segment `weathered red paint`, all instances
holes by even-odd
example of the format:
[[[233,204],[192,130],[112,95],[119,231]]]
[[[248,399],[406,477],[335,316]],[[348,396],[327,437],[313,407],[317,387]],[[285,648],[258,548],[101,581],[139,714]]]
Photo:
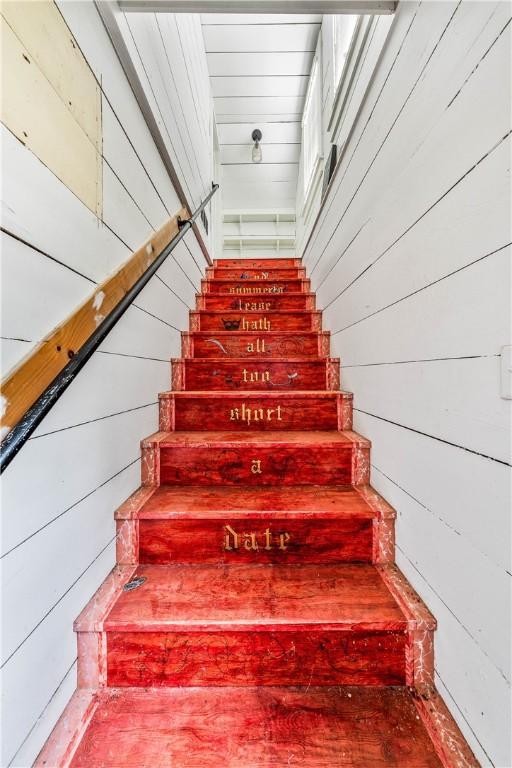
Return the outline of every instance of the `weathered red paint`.
[[[245,358],[216,359],[213,365],[211,359],[196,358],[186,358],[172,359],[172,388],[176,391],[224,391],[228,390],[243,391],[265,391],[281,392],[309,390],[318,391],[339,389],[339,373],[340,361],[336,358],[323,358],[311,359],[297,358],[277,359],[254,357],[249,361]],[[332,387],[333,374],[337,385]]]
[[[159,452],[160,484],[205,485],[225,484],[266,485],[297,485],[299,470],[301,484],[357,485],[353,465],[356,443],[348,439],[344,433],[334,432],[260,432],[241,433],[237,432],[181,432],[170,433],[154,447]]]
[[[236,297],[263,298],[277,294],[288,293],[306,293],[310,291],[310,279],[277,278],[270,280],[235,280],[231,279],[225,280],[216,277],[216,278],[201,281],[201,292],[205,293],[222,294],[228,294]]]
[[[372,562],[373,520],[352,518],[347,520],[329,519],[311,514],[305,517],[280,516],[274,513],[271,521],[265,521],[258,512],[251,515],[200,518],[191,520],[186,518],[139,520],[139,563],[157,564],[186,563],[230,564],[239,562],[258,563],[311,563]],[[253,540],[258,550],[252,549]]]
[[[88,696],[72,701],[35,765],[59,768],[138,768],[144,766],[267,768],[296,764],[309,768],[474,768],[478,765],[433,686],[433,618],[394,564],[394,511],[369,485],[369,442],[352,431],[352,397],[339,391],[339,360],[329,357],[330,344],[300,259],[215,260],[191,313],[189,331],[182,336],[182,358],[172,361],[172,391],[160,395],[160,432],[142,441],[142,486],[116,512],[118,564],[74,624],[78,635],[78,682]],[[138,575],[147,579],[139,588],[126,593],[122,584]]]
[[[190,329],[198,331],[226,331],[230,330],[249,331],[281,330],[292,331],[298,330],[303,331],[312,331],[321,330],[321,312],[295,311],[287,311],[263,310],[256,311],[226,311],[222,310],[190,312]]]
[[[306,768],[441,768],[442,764],[417,716],[412,695],[406,690],[399,688],[317,687],[311,686],[306,689],[266,687],[218,688],[162,688],[151,691],[140,689],[112,689],[104,693],[87,732],[71,763],[71,768],[130,768],[174,766],[181,768],[282,768],[295,765]]]
[[[196,309],[212,311],[239,311],[250,312],[273,311],[313,311],[316,307],[315,293],[293,293],[271,294],[260,296],[234,296],[230,294],[201,293],[196,295]]]
[[[328,357],[330,334],[326,332],[298,332],[283,331],[249,332],[204,331],[200,332],[182,332],[182,357],[196,357],[218,359],[225,359],[231,357],[244,357],[249,359],[253,357],[283,358],[294,357]]]
[[[249,269],[241,267],[226,267],[219,267],[207,268],[206,273],[206,278],[210,279],[233,280],[238,281],[242,279],[265,281],[277,279],[306,279],[305,269],[300,267],[260,268],[253,268]]]
[[[285,392],[233,393],[228,391],[220,393],[192,392],[170,392],[160,394],[160,431],[171,431],[237,430],[246,431],[271,430],[305,430],[309,429],[334,430],[350,430],[352,426],[352,397],[351,393],[331,392],[305,392],[289,393]]]

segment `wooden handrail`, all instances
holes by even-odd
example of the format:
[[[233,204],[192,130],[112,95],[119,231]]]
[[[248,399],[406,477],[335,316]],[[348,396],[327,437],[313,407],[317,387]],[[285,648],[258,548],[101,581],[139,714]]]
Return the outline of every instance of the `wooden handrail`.
[[[4,405],[4,413],[2,417],[2,431],[8,434],[1,443],[0,458],[0,472],[4,470],[25,442],[140,292],[159,268],[179,241],[193,226],[196,219],[218,189],[218,185],[213,185],[212,190],[191,217],[187,209],[183,208],[172,218],[116,272],[97,287],[94,293],[65,321],[50,333],[2,382],[2,394]]]

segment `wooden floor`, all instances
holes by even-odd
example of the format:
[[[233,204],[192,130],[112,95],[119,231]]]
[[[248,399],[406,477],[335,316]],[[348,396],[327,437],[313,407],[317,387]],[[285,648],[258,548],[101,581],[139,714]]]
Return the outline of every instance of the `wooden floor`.
[[[71,764],[72,768],[227,768],[354,768],[441,768],[441,763],[418,715],[410,694],[403,688],[268,688],[249,688],[119,689],[106,691]]]

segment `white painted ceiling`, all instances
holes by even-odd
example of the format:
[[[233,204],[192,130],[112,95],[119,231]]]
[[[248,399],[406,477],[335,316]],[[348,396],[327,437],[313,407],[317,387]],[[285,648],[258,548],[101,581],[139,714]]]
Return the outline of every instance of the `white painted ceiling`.
[[[222,189],[224,209],[294,209],[300,147],[300,128],[309,75],[322,19],[322,15],[204,14],[201,18],[215,108],[222,167]],[[251,135],[255,127],[262,131],[263,163],[253,164],[251,158],[252,143]]]

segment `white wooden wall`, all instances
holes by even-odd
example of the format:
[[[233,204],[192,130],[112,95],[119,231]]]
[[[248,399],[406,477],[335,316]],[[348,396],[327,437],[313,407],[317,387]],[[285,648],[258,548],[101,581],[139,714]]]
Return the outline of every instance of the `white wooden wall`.
[[[325,327],[333,331],[334,353],[343,358],[342,386],[355,394],[355,428],[372,440],[372,483],[397,509],[397,562],[439,620],[436,642],[436,683],[482,765],[512,766],[510,751],[510,402],[500,398],[500,347],[510,343],[510,57],[510,5],[504,2],[400,2],[384,52],[330,193],[304,257],[324,312]]]
[[[180,354],[180,329],[186,328],[205,260],[193,235],[188,235],[154,277],[4,474],[2,503],[3,747],[1,766],[30,766],[76,686],[76,644],[71,623],[105,577],[115,562],[114,510],[140,483],[139,441],[157,429],[157,394],[171,386],[169,358]],[[2,127],[3,157],[2,224],[2,255],[4,371],[11,367],[138,247],[152,232],[179,209],[180,204],[93,2],[59,3],[59,7],[102,87],[104,210],[102,222],[24,146]]]
[[[127,13],[117,12],[116,18],[120,31],[127,46],[164,141],[190,206],[195,210],[210,191],[215,173],[213,155],[214,140],[213,125],[213,102],[199,14],[179,14]]]

